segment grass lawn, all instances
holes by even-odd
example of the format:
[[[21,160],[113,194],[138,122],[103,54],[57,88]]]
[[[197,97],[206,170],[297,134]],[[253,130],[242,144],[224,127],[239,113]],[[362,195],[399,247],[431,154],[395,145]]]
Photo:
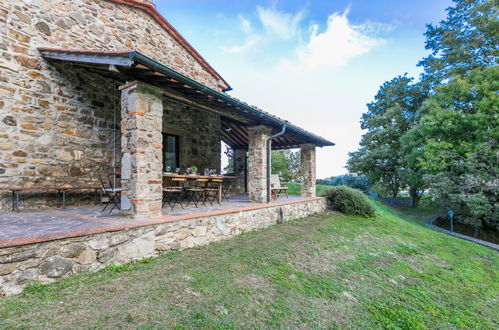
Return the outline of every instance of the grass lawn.
[[[313,328],[348,327],[405,329],[432,328],[470,328],[497,329],[499,325],[499,254],[493,250],[428,229],[418,223],[422,217],[413,212],[409,220],[401,218],[403,212],[376,202],[377,217],[368,220],[330,212],[271,227],[262,231],[247,233],[225,242],[166,255],[129,265],[112,267],[95,274],[74,276],[55,284],[33,286],[19,296],[0,299],[0,328],[82,328],[221,328]]]
[[[300,195],[301,191],[301,184],[299,183],[284,183],[287,187],[288,185],[288,194],[293,195]],[[316,192],[317,196],[322,196],[322,193],[327,189],[333,188],[331,187],[333,186],[323,185],[316,185]]]

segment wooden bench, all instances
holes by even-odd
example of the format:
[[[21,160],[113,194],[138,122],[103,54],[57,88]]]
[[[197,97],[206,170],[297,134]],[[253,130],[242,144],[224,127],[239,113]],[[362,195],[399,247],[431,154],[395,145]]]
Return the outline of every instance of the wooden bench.
[[[19,211],[19,207],[20,195],[23,192],[38,192],[47,193],[52,191],[56,193],[59,200],[59,206],[64,208],[66,205],[66,197],[67,193],[71,191],[86,190],[94,190],[96,198],[97,203],[97,191],[103,188],[99,186],[80,186],[76,187],[62,186],[49,186],[47,187],[11,187],[1,188],[1,190],[6,191],[10,191],[12,194],[12,211]]]

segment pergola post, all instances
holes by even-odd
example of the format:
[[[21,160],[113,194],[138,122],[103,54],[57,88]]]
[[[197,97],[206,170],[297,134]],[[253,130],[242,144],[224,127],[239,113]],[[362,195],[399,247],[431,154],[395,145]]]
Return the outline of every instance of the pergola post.
[[[134,81],[121,86],[121,134],[122,164],[121,171],[122,187],[121,204],[123,213],[135,219],[142,219],[161,215],[162,203],[162,120],[163,115],[162,90],[156,87],[138,81]]]
[[[266,147],[266,141],[271,135],[272,128],[262,125],[248,127],[248,186],[248,195],[251,200],[258,203],[265,203],[267,198],[266,177],[267,164]]]
[[[300,145],[301,159],[301,196],[306,197],[316,197],[316,145],[308,143]]]

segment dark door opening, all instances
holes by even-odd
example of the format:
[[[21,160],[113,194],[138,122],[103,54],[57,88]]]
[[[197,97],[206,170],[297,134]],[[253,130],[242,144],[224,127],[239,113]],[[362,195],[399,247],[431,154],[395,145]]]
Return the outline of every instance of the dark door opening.
[[[165,171],[174,171],[175,169],[180,167],[179,146],[179,136],[165,133],[161,133],[163,134],[163,168]],[[169,170],[168,169],[169,166]]]

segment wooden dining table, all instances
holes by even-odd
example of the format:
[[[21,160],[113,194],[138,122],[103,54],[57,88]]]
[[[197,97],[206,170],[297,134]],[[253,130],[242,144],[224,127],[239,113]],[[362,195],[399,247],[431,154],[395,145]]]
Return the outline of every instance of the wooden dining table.
[[[183,175],[174,173],[164,172],[163,175],[165,177],[185,177],[188,179],[193,179],[191,180],[200,179],[205,179],[209,180],[216,179],[220,179],[225,180],[234,178],[233,176],[213,175],[207,175],[209,176],[201,175],[185,174]],[[221,203],[222,202],[223,192],[222,190],[223,184],[220,184],[218,188],[217,197],[219,203]]]

